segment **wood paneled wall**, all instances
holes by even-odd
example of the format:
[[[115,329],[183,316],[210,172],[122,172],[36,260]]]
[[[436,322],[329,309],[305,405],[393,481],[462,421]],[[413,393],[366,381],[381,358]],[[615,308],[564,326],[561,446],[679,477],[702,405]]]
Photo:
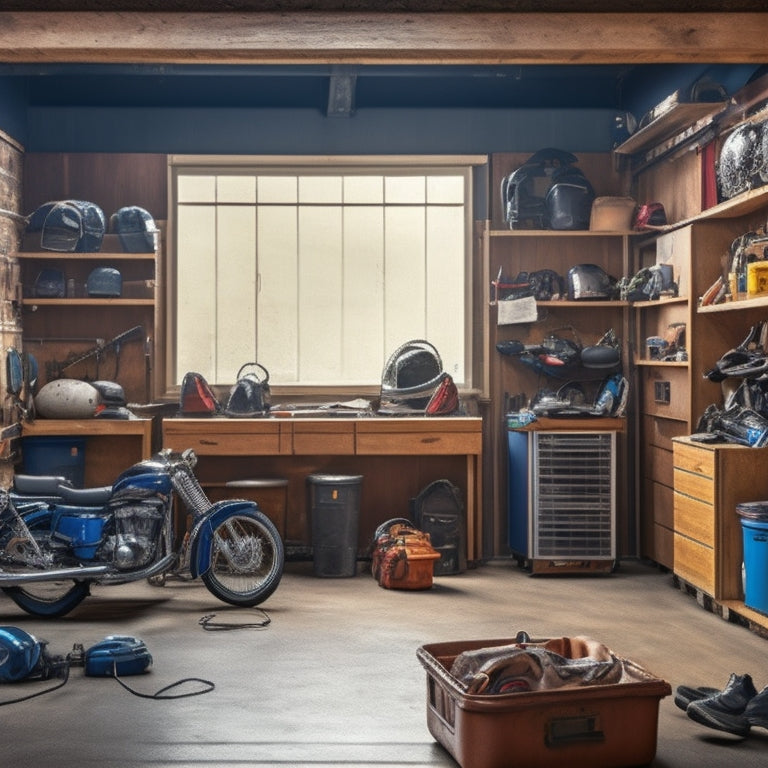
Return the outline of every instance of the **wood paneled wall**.
[[[29,214],[40,205],[50,200],[73,199],[87,200],[100,206],[107,217],[119,208],[128,205],[138,205],[149,211],[156,220],[167,220],[167,155],[161,154],[64,153],[27,153],[24,158],[23,211]]]

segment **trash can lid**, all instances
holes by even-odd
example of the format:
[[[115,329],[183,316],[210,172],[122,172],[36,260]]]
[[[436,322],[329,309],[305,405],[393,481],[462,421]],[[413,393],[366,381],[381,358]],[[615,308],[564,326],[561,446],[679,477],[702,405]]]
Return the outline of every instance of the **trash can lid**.
[[[768,522],[768,501],[754,501],[736,504],[736,513],[743,518],[752,520]]]
[[[351,485],[360,483],[363,479],[363,475],[342,475],[320,474],[312,474],[307,477],[308,482],[323,485]]]

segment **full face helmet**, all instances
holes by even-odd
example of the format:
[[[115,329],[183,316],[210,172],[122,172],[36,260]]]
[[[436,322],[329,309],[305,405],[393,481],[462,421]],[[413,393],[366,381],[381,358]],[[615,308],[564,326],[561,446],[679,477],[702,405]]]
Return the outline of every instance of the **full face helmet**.
[[[520,167],[501,181],[501,198],[504,217],[511,229],[548,229],[548,220],[545,200],[552,183],[553,176],[557,170],[573,165],[577,160],[576,156],[568,152],[553,148],[546,148],[535,153]]]
[[[599,266],[592,264],[580,264],[571,268],[568,273],[568,300],[608,300],[613,298],[616,291],[616,281],[612,278]]]
[[[722,145],[716,169],[718,188],[721,199],[729,199],[755,186],[755,178],[762,170],[764,174],[765,158],[761,125],[743,124],[730,133]]]
[[[106,222],[103,212],[99,206],[91,202],[75,200],[65,200],[45,203],[31,215],[27,227],[27,232],[40,232],[40,246],[45,250],[60,252],[95,252],[100,250],[106,227]]]

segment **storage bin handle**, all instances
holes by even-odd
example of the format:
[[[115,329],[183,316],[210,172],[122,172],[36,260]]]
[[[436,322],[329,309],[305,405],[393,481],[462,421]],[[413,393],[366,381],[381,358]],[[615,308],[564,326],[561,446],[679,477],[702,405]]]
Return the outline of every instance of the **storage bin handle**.
[[[563,747],[575,742],[594,742],[605,741],[605,735],[600,726],[600,719],[598,714],[573,717],[556,718],[548,721],[546,733],[545,742],[548,747]]]

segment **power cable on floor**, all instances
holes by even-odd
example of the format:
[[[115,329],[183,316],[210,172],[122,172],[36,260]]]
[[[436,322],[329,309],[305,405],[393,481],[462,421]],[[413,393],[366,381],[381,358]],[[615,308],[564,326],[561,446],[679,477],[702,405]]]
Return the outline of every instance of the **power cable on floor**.
[[[262,609],[257,608],[256,611],[263,616],[263,620],[256,622],[242,622],[238,623],[216,622],[211,621],[218,615],[214,613],[205,615],[199,619],[198,623],[204,630],[211,631],[222,631],[242,629],[264,629],[271,623],[271,619],[267,613]]]
[[[28,695],[13,699],[0,702],[0,706],[11,704],[20,703],[57,690],[62,687],[68,682],[69,676],[69,671],[70,667],[68,662],[64,662],[51,668],[56,672],[61,671],[61,680],[56,684],[52,686]],[[45,679],[51,679],[49,677]]]
[[[215,684],[210,681],[195,677],[183,678],[160,689],[153,694],[147,694],[137,691],[129,686],[121,679],[117,673],[117,662],[113,663],[112,676],[124,689],[137,697],[156,700],[185,698],[204,694],[215,690]],[[199,683],[203,686],[200,690],[179,693],[171,695],[166,695],[166,692],[174,688],[190,682],[195,683]]]

